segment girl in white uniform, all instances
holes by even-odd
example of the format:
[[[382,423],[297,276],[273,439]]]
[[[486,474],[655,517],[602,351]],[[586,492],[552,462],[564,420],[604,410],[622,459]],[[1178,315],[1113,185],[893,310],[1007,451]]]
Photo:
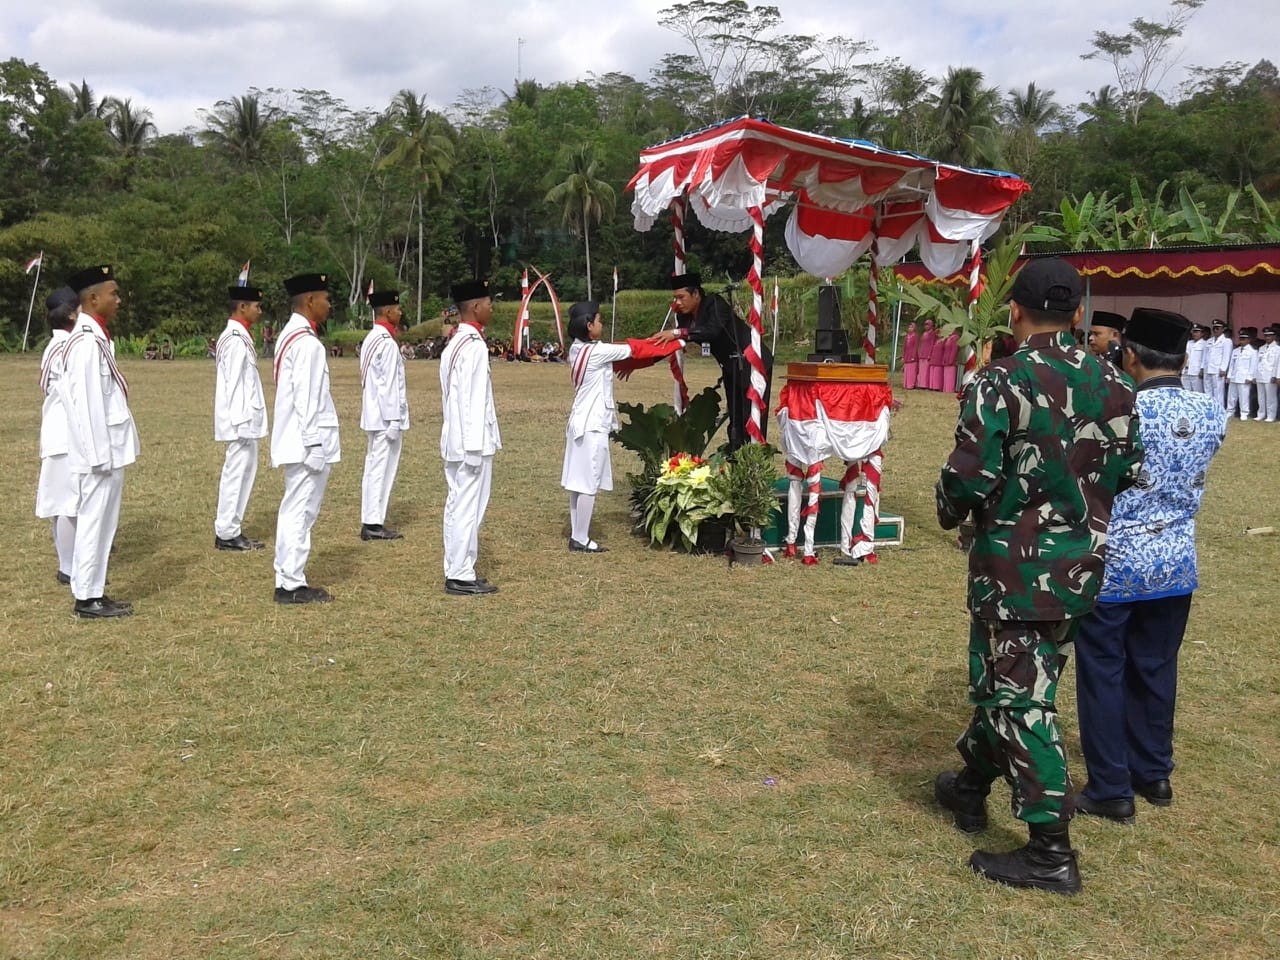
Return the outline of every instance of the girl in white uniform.
[[[67,416],[56,387],[62,372],[62,358],[70,335],[69,330],[79,313],[79,296],[67,286],[53,292],[47,299],[48,320],[52,336],[42,356],[40,385],[44,396],[41,421],[40,444],[41,465],[36,498],[36,517],[52,520],[53,537],[58,563],[57,580],[64,584],[70,583],[80,485],[68,464],[68,427]]]

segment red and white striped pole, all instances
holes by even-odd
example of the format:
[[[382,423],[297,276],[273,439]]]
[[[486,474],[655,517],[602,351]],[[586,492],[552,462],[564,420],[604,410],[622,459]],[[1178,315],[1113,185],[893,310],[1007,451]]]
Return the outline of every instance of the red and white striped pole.
[[[673,276],[686,273],[685,222],[686,198],[681,196],[672,201],[671,208],[673,263]],[[674,382],[674,406],[678,414],[682,414],[688,407],[689,399],[688,388],[684,377],[683,356],[682,351],[671,355],[668,359]]]
[[[751,241],[752,263],[747,279],[752,292],[752,304],[749,316],[750,342],[744,354],[750,368],[750,384],[747,394],[751,406],[747,429],[750,439],[757,443],[765,443],[763,427],[766,414],[764,397],[767,389],[767,380],[762,357],[763,265],[763,242],[764,220],[762,208],[757,205],[750,208],[749,212],[753,222],[753,228]]]
[[[878,274],[875,256],[875,239],[869,249],[869,280],[866,330],[863,343],[863,364],[874,364],[876,360],[876,348],[878,332]],[[879,216],[877,212],[872,225],[873,236],[878,236],[879,228]]]
[[[971,320],[976,311],[978,301],[983,289],[981,274],[981,257],[980,240],[975,238],[972,244],[970,263],[968,300],[968,314]],[[964,369],[961,381],[962,388],[972,380],[977,368],[977,351],[982,345],[975,340],[966,346],[964,358]]]

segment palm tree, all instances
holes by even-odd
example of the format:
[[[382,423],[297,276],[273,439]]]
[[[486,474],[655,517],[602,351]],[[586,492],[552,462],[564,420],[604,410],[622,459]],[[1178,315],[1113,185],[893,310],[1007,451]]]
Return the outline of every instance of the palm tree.
[[[1014,90],[1009,90],[1005,100],[1004,112],[1007,119],[1016,128],[1037,133],[1045,127],[1059,119],[1062,114],[1061,108],[1054,99],[1055,90],[1038,90],[1034,81],[1027,85],[1025,93]]]
[[[443,118],[427,109],[425,96],[420,97],[411,90],[401,89],[394,98],[388,112],[397,129],[391,152],[379,163],[382,168],[394,167],[407,173],[413,183],[418,221],[417,270],[417,323],[422,323],[423,269],[425,199],[432,193],[442,190],[443,179],[452,167],[454,160],[453,144],[446,132],[449,126]]]
[[[156,134],[156,127],[151,118],[151,110],[144,108],[134,109],[130,99],[110,98],[106,115],[107,131],[126,157],[132,159],[138,157],[144,150],[148,139]]]
[[[591,144],[582,144],[567,153],[561,172],[567,172],[567,177],[548,191],[544,201],[561,206],[563,223],[567,224],[575,234],[581,231],[585,247],[587,300],[592,298],[592,290],[589,227],[592,218],[599,222],[606,216],[612,217],[615,204],[615,192],[609,184],[598,177],[600,163]]]
[[[109,101],[106,97],[98,101],[86,80],[82,80],[81,85],[71,85],[68,92],[72,106],[72,116],[75,121],[103,118],[109,107]]]
[[[996,120],[1000,107],[999,94],[996,89],[983,86],[983,73],[973,68],[950,68],[943,83],[935,113],[936,135],[931,148],[932,155],[943,161],[970,167],[997,167],[1001,163]]]
[[[264,112],[260,93],[252,91],[246,95],[217,102],[213,111],[203,111],[207,127],[198,135],[204,144],[222,150],[233,162],[249,165],[262,159],[265,138],[276,119],[277,111],[268,105]]]

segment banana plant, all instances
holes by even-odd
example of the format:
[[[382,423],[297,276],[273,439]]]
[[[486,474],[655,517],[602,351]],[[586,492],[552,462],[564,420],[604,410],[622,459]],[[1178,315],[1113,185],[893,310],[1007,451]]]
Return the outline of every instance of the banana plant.
[[[1026,239],[1027,243],[1050,243],[1063,246],[1071,250],[1094,248],[1106,249],[1115,245],[1114,237],[1117,227],[1117,203],[1104,192],[1097,196],[1091,191],[1076,203],[1070,198],[1063,198],[1057,213],[1048,215],[1058,217],[1061,226],[1042,224],[1034,226],[1027,232]]]
[[[1195,201],[1185,186],[1179,189],[1179,200],[1188,229],[1175,239],[1200,244],[1210,244],[1240,242],[1248,240],[1247,234],[1227,229],[1235,217],[1235,207],[1241,195],[1240,190],[1234,190],[1229,194],[1224,211],[1216,222],[1209,219],[1204,212],[1204,205]]]
[[[1245,188],[1245,192],[1253,203],[1253,214],[1250,219],[1255,228],[1256,238],[1272,242],[1280,242],[1280,220],[1268,202],[1263,198],[1254,185],[1250,183]]]
[[[1162,181],[1149,200],[1143,193],[1136,177],[1132,177],[1130,184],[1131,208],[1120,215],[1122,227],[1116,234],[1124,246],[1135,248],[1159,246],[1162,241],[1171,240],[1176,234],[1177,228],[1186,221],[1182,209],[1167,209],[1164,200],[1164,193],[1169,184],[1168,180]]]

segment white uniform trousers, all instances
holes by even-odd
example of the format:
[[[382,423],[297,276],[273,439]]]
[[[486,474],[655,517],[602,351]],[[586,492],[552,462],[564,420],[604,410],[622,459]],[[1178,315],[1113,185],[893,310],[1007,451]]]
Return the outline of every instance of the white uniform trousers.
[[[1280,413],[1277,409],[1277,403],[1280,398],[1280,388],[1275,382],[1268,382],[1258,386],[1260,404],[1259,417],[1269,422],[1274,422],[1280,417]]]
[[[362,500],[361,523],[369,525],[380,525],[384,523],[390,495],[397,473],[403,442],[403,433],[391,442],[384,431],[367,431],[368,441],[362,481]]]
[[[1203,380],[1201,375],[1182,374],[1181,378],[1183,388],[1188,391],[1193,392],[1204,392]]]
[[[1240,419],[1248,419],[1251,412],[1251,385],[1247,383],[1240,383],[1230,382],[1228,386],[1226,408],[1228,417],[1235,415],[1238,409]]]
[[[469,581],[476,580],[475,564],[478,552],[478,532],[489,500],[493,457],[484,455],[479,469],[468,469],[462,461],[445,461],[447,493],[443,522],[444,560],[444,574],[446,579]]]
[[[81,476],[80,492],[71,575],[71,589],[76,600],[91,600],[104,596],[109,556],[118,524],[124,477],[123,467],[103,472],[92,472]]]
[[[239,439],[226,442],[226,450],[219,488],[215,524],[215,535],[222,539],[234,539],[242,534],[242,523],[257,472],[259,452],[257,439]]]
[[[1224,409],[1226,408],[1224,397],[1223,385],[1224,377],[1220,374],[1206,371],[1203,378],[1204,386],[1204,392],[1208,395],[1220,406]]]
[[[314,473],[300,463],[283,465],[285,485],[277,520],[274,568],[276,587],[293,590],[307,585],[305,568],[311,547],[311,530],[317,517],[330,473],[330,465],[326,464],[320,471]]]

